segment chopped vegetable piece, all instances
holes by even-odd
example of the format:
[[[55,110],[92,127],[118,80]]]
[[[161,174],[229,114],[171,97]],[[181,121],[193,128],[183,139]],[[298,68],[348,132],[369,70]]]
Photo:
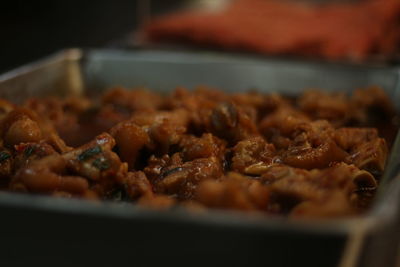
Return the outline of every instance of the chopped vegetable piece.
[[[4,151],[1,151],[0,154],[0,163],[10,158],[11,156],[8,152]]]
[[[99,146],[95,146],[95,147],[87,149],[87,150],[83,152],[78,156],[78,160],[80,161],[84,161],[102,152],[102,148]]]

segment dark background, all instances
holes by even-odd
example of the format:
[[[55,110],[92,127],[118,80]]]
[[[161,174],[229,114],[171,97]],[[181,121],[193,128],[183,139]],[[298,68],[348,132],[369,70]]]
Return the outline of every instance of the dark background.
[[[62,1],[58,0],[48,1],[29,1],[16,0],[12,1],[1,1],[0,12],[0,73],[45,56],[64,48],[73,47],[80,47],[87,48],[111,46],[128,36],[137,26],[137,0],[100,0],[94,1],[74,0]],[[152,13],[157,14],[168,11],[173,8],[181,1],[177,0],[152,0]]]

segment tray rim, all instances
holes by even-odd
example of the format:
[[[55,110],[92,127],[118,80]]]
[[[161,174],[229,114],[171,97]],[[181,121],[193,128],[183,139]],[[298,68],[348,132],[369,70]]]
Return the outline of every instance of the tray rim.
[[[299,219],[293,220],[285,218],[276,218],[265,216],[255,219],[259,222],[251,222],[246,219],[242,223],[265,229],[298,230],[312,232],[350,233],[357,229],[364,228],[370,230],[381,228],[383,222],[388,222],[393,215],[393,207],[386,207],[384,199],[377,208],[375,203],[370,211],[363,215],[353,217],[338,219]],[[173,215],[177,213],[174,211],[163,212],[140,208],[125,207],[115,203],[103,203],[99,206],[85,201],[73,199],[64,199],[61,201],[51,201],[55,197],[31,195],[23,195],[15,193],[0,192],[0,206],[5,205],[20,207],[29,207],[33,209],[46,210],[54,212],[75,212],[80,213],[79,208],[84,207],[86,214],[93,214],[108,216],[123,219],[133,219],[139,215],[154,216],[161,213],[167,220],[170,215],[174,218],[184,219],[185,216]],[[75,61],[79,62],[81,67],[85,64],[86,56],[92,53],[116,53],[120,55],[129,54],[133,54],[138,51],[162,53],[169,52],[162,50],[152,50],[142,49],[138,50],[120,49],[96,49],[66,48],[41,59],[1,74],[0,75],[0,83],[17,78],[21,76],[48,66],[55,63],[60,63],[64,61]],[[172,53],[185,54],[185,53],[196,54],[209,55],[204,62],[209,63],[218,60],[237,61],[245,60],[249,63],[261,63],[270,60],[265,58],[257,58],[252,56],[242,55],[234,55],[229,53],[225,53],[202,51],[181,51],[183,52],[172,51]],[[243,219],[243,213],[239,212],[211,211],[207,211],[211,215],[197,214],[191,214],[203,223],[207,222],[225,225],[233,223],[232,217],[239,221]],[[293,62],[296,64],[306,64],[363,69],[386,69],[400,72],[393,66],[368,66],[337,63],[316,62],[304,60],[276,59],[271,59],[271,61],[282,62]],[[393,191],[400,192],[400,174],[393,178]],[[110,211],[114,209],[128,211],[125,215],[120,214]],[[72,204],[75,210],[71,210],[68,205]],[[97,213],[90,213],[91,208]],[[183,211],[185,215],[192,213]],[[76,200],[82,205],[76,205]]]

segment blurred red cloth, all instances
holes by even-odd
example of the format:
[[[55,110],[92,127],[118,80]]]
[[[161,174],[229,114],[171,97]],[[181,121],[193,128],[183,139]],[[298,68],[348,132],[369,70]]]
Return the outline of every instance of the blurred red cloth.
[[[361,61],[367,59],[372,55],[378,55],[389,58],[399,50],[400,38],[400,0],[366,0],[355,4],[341,3],[320,5],[294,1],[270,0],[236,0],[225,9],[217,13],[202,11],[188,11],[157,18],[144,28],[145,35],[151,42],[175,42],[220,48],[230,50],[250,51],[266,54],[313,56],[329,59]]]

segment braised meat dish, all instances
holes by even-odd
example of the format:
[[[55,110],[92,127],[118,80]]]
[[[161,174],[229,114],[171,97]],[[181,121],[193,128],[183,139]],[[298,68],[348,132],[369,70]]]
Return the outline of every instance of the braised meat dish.
[[[389,148],[396,133],[395,110],[389,98],[382,89],[375,87],[355,90],[351,95],[339,92],[330,93],[320,90],[308,90],[296,97],[253,91],[229,94],[213,88],[201,87],[194,90],[178,88],[168,94],[162,94],[143,89],[128,90],[123,88],[112,88],[99,97],[31,98],[21,105],[15,105],[6,100],[0,100],[0,189],[8,191],[97,200],[126,201],[149,207],[166,209],[177,206],[201,212],[207,208],[237,210],[294,217],[323,217],[355,215],[363,212],[370,206],[386,164]]]

